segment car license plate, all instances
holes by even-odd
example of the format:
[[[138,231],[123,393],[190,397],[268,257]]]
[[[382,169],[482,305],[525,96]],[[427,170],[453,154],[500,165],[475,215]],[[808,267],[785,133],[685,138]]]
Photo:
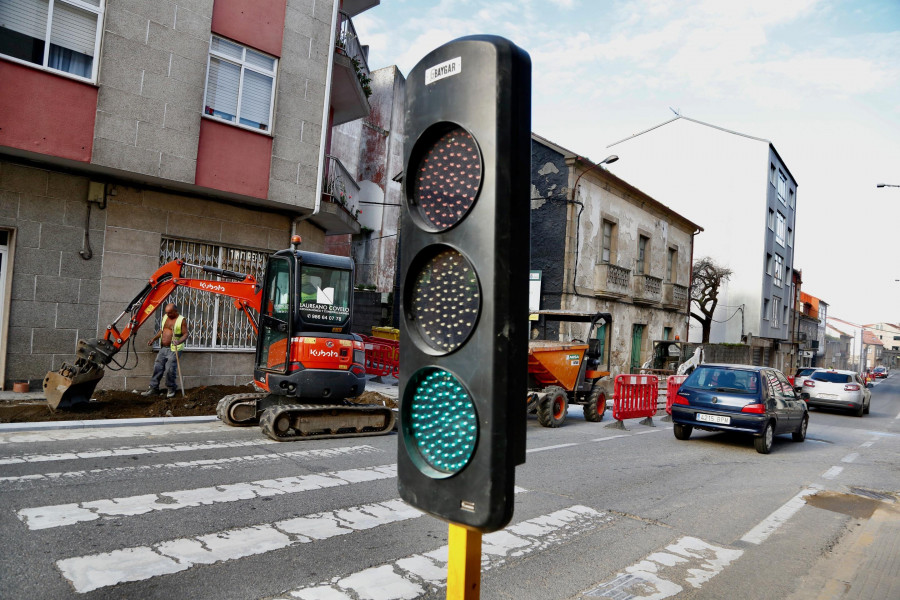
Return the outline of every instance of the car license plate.
[[[826,399],[837,399],[837,395],[833,394],[832,394],[823,393],[818,395],[819,398]]]
[[[696,417],[698,421],[701,421],[722,424],[730,424],[730,417],[727,416],[713,415],[698,413]]]

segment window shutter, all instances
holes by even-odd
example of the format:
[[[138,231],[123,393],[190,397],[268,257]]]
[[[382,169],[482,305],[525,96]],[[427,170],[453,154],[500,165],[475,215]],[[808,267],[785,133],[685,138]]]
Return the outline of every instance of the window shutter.
[[[0,1],[0,27],[15,31],[37,39],[45,40],[48,15],[49,0],[17,0],[13,2]]]
[[[268,130],[269,126],[273,81],[271,77],[256,72],[245,68],[243,86],[243,93],[241,101],[241,121],[249,121],[252,126],[262,125],[261,129]]]
[[[56,2],[54,6],[53,19],[51,27],[51,43],[66,49],[90,56],[94,55],[98,19],[96,14],[76,8],[61,2]]]
[[[216,115],[234,120],[237,112],[237,103],[240,78],[240,66],[210,56],[206,105],[215,111],[223,113],[225,115]]]

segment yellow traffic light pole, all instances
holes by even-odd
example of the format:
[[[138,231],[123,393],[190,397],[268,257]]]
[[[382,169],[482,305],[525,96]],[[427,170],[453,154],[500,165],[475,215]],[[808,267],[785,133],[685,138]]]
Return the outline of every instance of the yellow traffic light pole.
[[[447,600],[478,600],[480,596],[481,550],[482,535],[480,531],[468,528],[450,522],[449,527],[449,555],[447,579]]]

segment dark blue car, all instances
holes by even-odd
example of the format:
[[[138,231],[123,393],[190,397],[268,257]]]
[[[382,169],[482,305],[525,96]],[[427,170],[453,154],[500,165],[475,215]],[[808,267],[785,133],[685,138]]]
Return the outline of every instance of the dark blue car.
[[[754,446],[759,453],[767,454],[771,451],[774,435],[791,433],[795,442],[805,441],[809,418],[806,400],[809,394],[797,394],[788,379],[778,370],[767,367],[740,365],[704,364],[697,367],[681,386],[671,407],[675,438],[687,441],[694,428],[710,431],[730,431],[754,435]]]

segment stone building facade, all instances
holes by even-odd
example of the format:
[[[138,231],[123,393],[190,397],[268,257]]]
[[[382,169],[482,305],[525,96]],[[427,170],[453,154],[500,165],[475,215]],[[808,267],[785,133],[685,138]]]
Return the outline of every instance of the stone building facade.
[[[56,0],[76,17],[54,24],[50,53],[30,53],[41,33],[28,27],[33,18],[53,19],[53,15],[31,15],[32,3],[3,3],[4,22],[11,25],[0,30],[0,194],[0,388],[25,380],[38,388],[45,373],[72,359],[77,339],[101,335],[160,265],[174,258],[261,275],[268,253],[288,246],[292,232],[302,235],[305,249],[324,251],[326,235],[359,232],[354,209],[339,202],[326,176],[331,128],[369,114],[366,58],[351,17],[378,4],[375,0],[98,0],[93,7]],[[173,297],[194,325],[182,363],[186,386],[250,381],[254,341],[248,325],[224,297],[179,293]],[[116,356],[137,368],[107,373],[100,386],[132,389],[146,386],[154,356],[145,346],[155,323],[150,320],[134,339],[134,348]],[[201,271],[188,269],[185,276],[204,276]]]
[[[653,340],[687,338],[688,293],[694,237],[702,228],[598,165],[537,135],[532,135],[531,270],[541,272],[540,309],[612,313],[612,327],[600,332],[605,354],[609,350],[613,374],[633,372],[651,357]],[[563,339],[584,338],[584,325],[564,326],[559,333]]]

